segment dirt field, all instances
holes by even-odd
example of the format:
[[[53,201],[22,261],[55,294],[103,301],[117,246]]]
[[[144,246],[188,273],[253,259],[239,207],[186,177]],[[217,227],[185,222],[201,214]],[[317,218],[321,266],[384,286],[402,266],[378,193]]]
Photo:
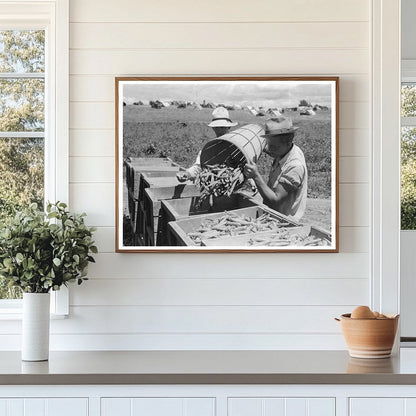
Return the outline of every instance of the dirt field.
[[[211,128],[207,126],[211,119],[212,109],[204,109],[200,110],[190,108],[180,109],[172,107],[155,109],[145,106],[128,105],[123,107],[123,126],[124,132],[123,147],[123,157],[169,157],[176,162],[185,167],[192,165],[198,152],[208,140],[215,137]],[[331,219],[330,189],[331,185],[331,141],[330,110],[318,112],[315,116],[301,116],[296,112],[286,112],[284,115],[292,118],[294,124],[300,128],[296,131],[295,142],[304,152],[308,169],[308,203],[306,215],[301,222],[315,224],[329,231]],[[230,111],[230,118],[240,124],[236,127],[246,124],[253,123],[263,125],[270,116],[257,117],[244,110]],[[258,163],[260,171],[267,179],[272,159],[264,153]]]

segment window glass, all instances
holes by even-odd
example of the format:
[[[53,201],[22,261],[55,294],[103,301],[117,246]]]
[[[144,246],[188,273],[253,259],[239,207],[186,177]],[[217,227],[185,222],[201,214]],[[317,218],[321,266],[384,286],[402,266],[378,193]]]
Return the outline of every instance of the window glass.
[[[15,131],[13,132],[24,131],[44,131],[44,79],[17,79],[9,78],[7,79],[0,79],[0,131],[6,132]]]
[[[7,73],[45,73],[45,30],[39,30],[35,31],[27,30],[0,30],[0,72]]]
[[[45,90],[45,82],[44,78],[45,64],[45,31],[0,31],[0,182],[0,224],[13,215],[14,211],[32,202],[36,202],[39,206],[43,206],[44,196],[44,170]],[[14,299],[22,297],[19,289],[7,287],[0,277],[0,299]]]
[[[402,96],[401,106],[402,116],[401,143],[401,230],[416,230],[416,122],[408,117],[416,117],[416,83],[403,83],[401,92]],[[415,123],[414,127],[411,123]]]

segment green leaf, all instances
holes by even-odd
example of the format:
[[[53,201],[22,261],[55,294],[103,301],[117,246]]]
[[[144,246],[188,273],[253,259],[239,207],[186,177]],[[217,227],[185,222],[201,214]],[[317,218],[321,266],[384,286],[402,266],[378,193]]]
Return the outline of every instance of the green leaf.
[[[61,260],[58,258],[54,258],[53,261],[54,265],[58,267],[61,265]]]

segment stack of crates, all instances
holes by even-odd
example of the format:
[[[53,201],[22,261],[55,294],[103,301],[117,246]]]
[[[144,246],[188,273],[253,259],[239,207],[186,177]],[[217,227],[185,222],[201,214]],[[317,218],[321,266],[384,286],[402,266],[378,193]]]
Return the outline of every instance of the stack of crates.
[[[141,179],[142,173],[146,172],[147,174],[159,172],[164,172],[173,178],[180,169],[178,165],[168,158],[141,157],[139,158],[129,158],[124,162],[128,199],[128,209],[130,220],[132,234],[134,235],[134,245],[145,245],[145,235],[143,227],[143,221],[144,213],[143,202],[140,198],[141,188]],[[177,183],[176,177],[175,182]]]
[[[149,246],[164,245],[166,235],[162,229],[161,214],[162,201],[180,200],[184,198],[194,197],[199,195],[199,191],[195,185],[189,184],[177,184],[176,186],[166,187],[149,187],[144,190],[144,196],[143,200],[144,210],[145,232],[145,244]]]

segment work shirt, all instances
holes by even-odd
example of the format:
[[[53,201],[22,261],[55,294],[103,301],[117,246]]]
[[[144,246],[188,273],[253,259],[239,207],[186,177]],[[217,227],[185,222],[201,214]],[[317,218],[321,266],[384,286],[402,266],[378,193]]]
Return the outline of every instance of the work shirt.
[[[200,150],[193,165],[187,169],[186,170],[187,174],[188,172],[188,178],[192,180],[195,180],[196,176],[202,171],[200,159],[201,155],[201,151]]]
[[[307,195],[307,181],[308,177],[306,164],[303,152],[298,146],[293,145],[292,149],[281,159],[275,159],[272,165],[267,185],[276,192],[279,184],[282,185],[288,194],[279,204],[275,209],[283,214],[293,216],[297,221],[305,214]]]

